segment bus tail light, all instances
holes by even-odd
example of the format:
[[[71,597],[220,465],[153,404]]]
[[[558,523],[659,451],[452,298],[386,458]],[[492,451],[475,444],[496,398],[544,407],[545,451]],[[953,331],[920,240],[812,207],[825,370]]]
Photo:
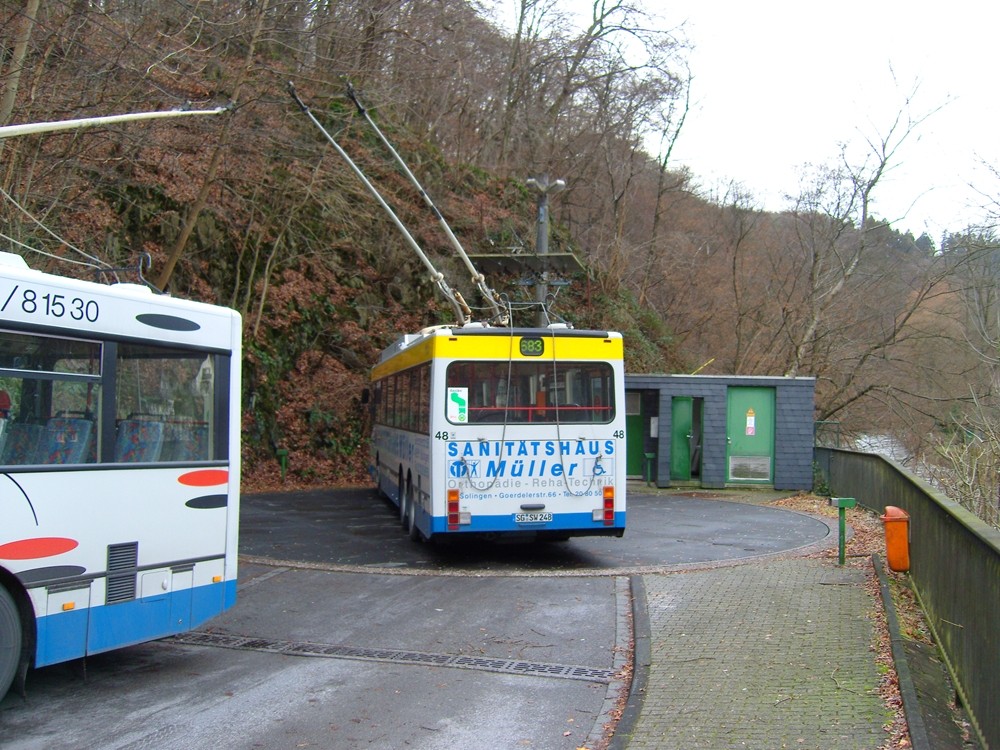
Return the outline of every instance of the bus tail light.
[[[615,499],[613,486],[605,486],[603,489],[603,521],[605,526],[609,526],[614,524],[615,516]]]
[[[455,531],[459,530],[460,517],[459,500],[460,493],[458,489],[448,489],[447,495],[448,531]]]

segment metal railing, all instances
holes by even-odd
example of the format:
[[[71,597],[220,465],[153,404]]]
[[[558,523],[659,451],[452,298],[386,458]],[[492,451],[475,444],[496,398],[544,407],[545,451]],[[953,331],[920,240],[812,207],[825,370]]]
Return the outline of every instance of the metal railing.
[[[898,465],[878,455],[831,448],[815,448],[815,460],[833,494],[854,497],[862,505],[881,513],[887,505],[901,508],[910,515],[910,578],[936,639],[941,648],[960,697],[985,748],[1000,748],[1000,711],[996,710],[996,696],[1000,695],[1000,649],[996,640],[1000,622],[1000,532]]]

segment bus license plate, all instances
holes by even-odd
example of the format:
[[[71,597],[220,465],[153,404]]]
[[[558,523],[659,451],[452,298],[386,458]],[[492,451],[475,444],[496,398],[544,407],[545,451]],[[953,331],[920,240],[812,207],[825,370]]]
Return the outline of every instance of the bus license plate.
[[[514,519],[515,523],[538,523],[551,522],[553,517],[551,512],[532,512],[530,513],[519,513],[515,514]]]

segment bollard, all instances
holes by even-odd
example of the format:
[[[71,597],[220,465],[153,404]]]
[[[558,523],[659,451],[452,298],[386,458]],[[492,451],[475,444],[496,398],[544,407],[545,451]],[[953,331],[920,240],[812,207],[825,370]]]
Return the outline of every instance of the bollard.
[[[885,514],[879,517],[884,524],[887,564],[892,571],[905,572],[909,570],[909,514],[900,508],[893,506],[885,506]]]
[[[286,475],[288,459],[288,449],[278,449],[276,453],[280,464],[281,480],[284,483]]]
[[[647,487],[652,485],[652,461],[656,455],[655,453],[644,453],[645,461],[645,479]]]
[[[839,544],[838,548],[839,552],[838,558],[840,566],[845,564],[846,528],[846,509],[856,507],[856,502],[855,498],[838,498],[830,497],[830,504],[839,509]]]

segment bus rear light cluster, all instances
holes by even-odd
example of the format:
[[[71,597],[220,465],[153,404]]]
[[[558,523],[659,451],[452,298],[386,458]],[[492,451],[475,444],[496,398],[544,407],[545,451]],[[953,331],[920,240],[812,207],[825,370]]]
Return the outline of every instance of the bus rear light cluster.
[[[460,519],[459,498],[460,494],[458,489],[449,489],[447,493],[447,504],[448,526],[448,531],[456,531],[459,529]]]
[[[605,486],[603,489],[603,522],[605,526],[610,526],[614,524],[615,516],[615,507],[614,486]]]

